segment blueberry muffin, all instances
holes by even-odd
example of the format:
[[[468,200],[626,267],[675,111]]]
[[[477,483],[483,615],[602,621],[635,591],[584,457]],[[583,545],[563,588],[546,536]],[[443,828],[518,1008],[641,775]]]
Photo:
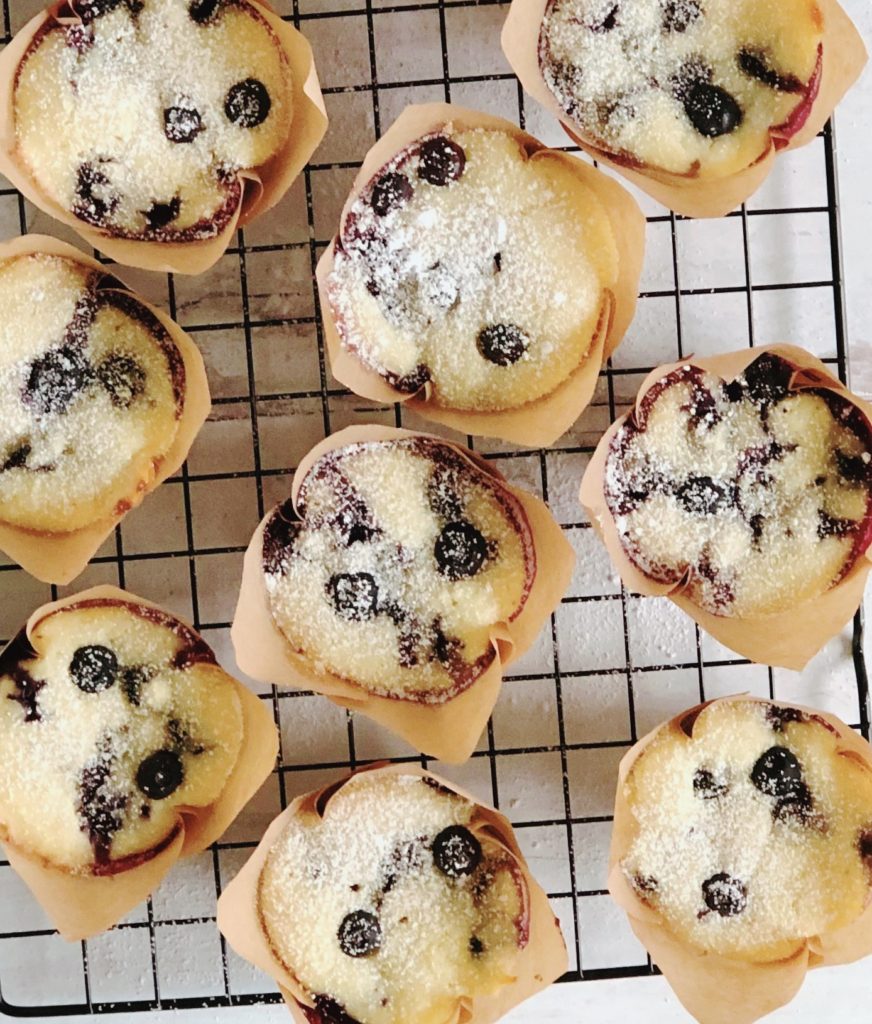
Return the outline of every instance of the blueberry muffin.
[[[529,940],[529,896],[526,878],[517,860],[480,816],[476,805],[425,776],[365,772],[353,778],[331,795],[330,789],[317,804],[292,816],[269,851],[257,888],[260,922],[275,957],[296,980],[306,996],[305,1017],[314,1024],[443,1024],[454,1019],[461,1001],[491,994],[514,981],[518,956]]]
[[[245,0],[82,0],[74,5],[79,22],[50,18],[34,37],[17,70],[13,98],[16,157],[43,194],[82,223],[109,237],[164,242],[190,242],[218,236],[234,217],[244,196],[240,172],[259,169],[278,153],[288,137],[292,113],[291,75],[284,49],[258,6]]]
[[[699,178],[722,178],[751,166],[769,151],[773,140],[781,148],[805,125],[820,88],[824,61],[839,60],[838,54],[824,51],[824,16],[816,0],[601,0],[548,0],[539,38],[539,66],[544,82],[574,130],[586,142],[625,166]]]
[[[280,505],[267,520],[263,536],[262,567],[272,619],[291,649],[317,671],[335,674],[371,694],[422,703],[441,704],[470,687],[489,667],[497,655],[491,636],[497,624],[513,620],[524,607],[537,567],[529,521],[518,500],[501,483],[461,455],[455,447],[428,437],[408,436],[390,440],[353,442],[325,453],[307,470],[294,502]]]
[[[712,615],[739,618],[780,612],[822,595],[839,582],[865,553],[872,539],[872,430],[866,416],[844,394],[824,387],[792,387],[796,365],[774,352],[764,352],[730,382],[690,364],[671,371],[646,392],[635,414],[624,421],[609,443],[605,473],[605,498],[625,553],[636,567],[654,581],[681,586],[691,601]]]
[[[73,259],[36,252],[0,260],[0,491],[0,521],[20,529],[43,535],[67,534],[125,513],[149,488],[177,440],[186,397],[185,362],[170,334],[150,310],[103,273]]]
[[[119,600],[93,598],[57,609],[35,623],[28,635],[22,631],[0,656],[0,746],[4,753],[0,776],[0,838],[71,875],[111,875],[145,862],[168,846],[180,831],[180,812],[209,807],[219,798],[239,757],[243,738],[243,713],[235,682],[219,668],[209,647],[183,623],[153,608]]]
[[[815,713],[762,701],[734,698],[711,703],[661,727],[632,764],[621,792],[632,819],[633,839],[620,859],[620,869],[641,903],[653,910],[673,935],[697,951],[758,963],[787,960],[814,937],[831,933],[858,920],[872,899],[872,773],[870,761],[846,748],[835,725]]]
[[[619,271],[619,250],[609,213],[599,195],[580,178],[574,159],[545,149],[517,132],[448,123],[401,149],[362,189],[346,212],[334,250],[333,268],[326,281],[326,293],[342,347],[402,396],[413,396],[427,386],[427,401],[445,409],[492,413],[515,409],[550,395],[583,365],[608,328]]]

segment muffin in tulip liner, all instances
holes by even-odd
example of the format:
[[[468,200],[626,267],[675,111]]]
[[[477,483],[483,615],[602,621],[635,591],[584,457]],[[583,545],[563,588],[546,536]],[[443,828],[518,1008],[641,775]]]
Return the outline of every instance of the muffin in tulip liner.
[[[153,891],[179,858],[199,853],[220,837],[273,769],[279,744],[272,715],[258,698],[220,668],[211,649],[188,625],[147,601],[113,587],[101,586],[39,608],[0,655],[0,730],[4,755],[0,778],[0,841],[10,864],[28,886],[62,936],[74,941],[107,930]]]
[[[325,321],[325,340],[334,375],[356,393],[380,402],[402,402],[427,418],[469,434],[491,436],[526,445],[550,444],[570,427],[590,401],[602,366],[621,340],[634,314],[644,246],[644,219],[636,203],[616,182],[568,154],[550,149],[509,122],[450,104],[409,106],[367,155],[343,211],[339,232],[320,261],[317,274]]]
[[[259,0],[74,0],[73,4],[56,2],[24,26],[0,56],[0,171],[35,205],[77,232],[90,245],[120,263],[154,270],[193,274],[205,271],[221,257],[238,229],[280,201],[325,134],[327,122],[310,46],[303,36]]]
[[[633,0],[513,0],[502,36],[504,52],[527,92],[560,119],[567,133],[591,155],[615,168],[629,181],[675,212],[695,217],[721,217],[750,197],[771,173],[777,153],[811,143],[862,70],[868,56],[858,31],[836,0],[792,0],[788,3],[759,4],[751,0]]]
[[[47,582],[66,583],[76,577],[122,518],[180,466],[211,408],[202,356],[188,336],[164,314],[142,300],[92,258],[56,239],[35,235],[0,244],[0,294],[2,298],[0,374],[0,549],[33,575]]]
[[[298,798],[271,825],[257,850],[222,894],[218,910],[219,929],[237,953],[271,976],[278,984],[295,1021],[304,1024],[489,1024],[564,974],[568,960],[560,928],[545,894],[530,874],[507,819],[451,783],[415,766],[366,767],[337,782]]]
[[[461,762],[472,753],[498,697],[504,668],[530,647],[568,586],[575,555],[541,500],[508,484],[489,462],[445,439],[372,425],[347,428],[316,446],[298,466],[289,500],[273,509],[258,527],[246,553],[241,591],[231,633],[238,664],[248,674],[263,681],[309,689],[378,721],[422,751],[448,761]]]
[[[872,409],[831,375],[824,364],[800,348],[778,345],[708,358],[693,358],[654,370],[644,382],[632,411],[614,424],[600,442],[583,478],[580,498],[627,588],[645,596],[668,596],[718,641],[754,661],[798,670],[846,625],[861,603],[870,563],[872,536]]]
[[[702,1024],[750,1024],[788,1002],[797,994],[809,969],[851,962],[872,954],[872,747],[835,716],[808,708],[739,695],[699,705],[655,729],[626,754],[620,765],[610,860],[609,890],[629,916],[630,925],[687,1009]]]

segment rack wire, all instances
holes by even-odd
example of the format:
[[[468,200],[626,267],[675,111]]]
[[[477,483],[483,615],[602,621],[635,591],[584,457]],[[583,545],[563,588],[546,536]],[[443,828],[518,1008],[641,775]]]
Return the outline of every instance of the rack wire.
[[[656,723],[701,699],[741,690],[813,703],[840,715],[869,737],[869,714],[861,616],[800,676],[749,664],[708,638],[664,600],[634,598],[617,581],[574,496],[585,465],[602,431],[629,403],[650,368],[697,351],[713,351],[788,339],[810,347],[846,379],[847,360],[834,129],[829,124],[812,146],[781,158],[774,178],[747,206],[720,222],[696,222],[675,216],[640,195],[649,222],[648,258],[636,324],[603,373],[591,409],[554,448],[533,452],[465,438],[513,480],[545,496],[580,556],[573,585],[534,649],[512,669],[486,734],[470,762],[460,769],[435,766],[505,811],[563,923],[572,966],[564,981],[638,976],[655,970],[605,891],[605,865],[616,765],[627,748]],[[321,150],[275,213],[242,231],[215,269],[193,280],[120,271],[121,276],[181,322],[205,352],[215,407],[184,468],[124,521],[70,591],[109,581],[151,598],[192,621],[234,671],[228,633],[246,542],[265,509],[287,496],[294,467],[311,444],[347,423],[375,421],[433,429],[397,407],[378,407],[349,395],[328,372],[312,275],[363,153],[408,102],[453,101],[504,115],[555,146],[567,141],[551,120],[529,102],[499,53],[498,35],[506,4],[496,0],[287,0],[280,13],[311,38],[333,124]],[[110,933],[75,945],[61,940],[6,862],[0,859],[0,1012],[12,1016],[76,1015],[250,1005],[280,1000],[272,982],[236,957],[215,929],[215,897],[258,842],[267,823],[293,798],[365,762],[385,758],[434,765],[376,727],[314,696],[249,682],[273,711],[283,739],[277,769],[253,802],[212,851],[179,866],[156,894]],[[26,611],[59,594],[6,562],[0,565],[0,634],[12,637]],[[0,189],[0,229],[5,234],[63,231],[9,187]],[[32,0],[2,0],[5,41],[34,13]]]

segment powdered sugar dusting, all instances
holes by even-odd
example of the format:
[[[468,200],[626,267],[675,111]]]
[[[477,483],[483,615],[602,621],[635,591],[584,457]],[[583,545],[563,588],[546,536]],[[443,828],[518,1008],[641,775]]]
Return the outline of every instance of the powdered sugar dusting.
[[[86,24],[72,28],[51,25],[38,37],[21,66],[14,95],[16,131],[20,155],[43,190],[65,209],[112,235],[182,241],[215,236],[234,212],[242,194],[235,176],[239,170],[259,167],[275,154],[287,137],[292,114],[290,76],[285,55],[266,20],[244,0],[191,3],[180,0],[149,0],[125,2],[94,1],[82,5]]]
[[[121,502],[136,502],[176,437],[184,379],[182,359],[163,327],[137,302],[123,293],[98,290],[99,274],[61,257],[36,255],[13,258],[0,265],[0,400],[4,413],[0,427],[0,517],[23,528],[66,533],[114,515]]]
[[[763,356],[738,380],[728,383],[689,366],[679,369],[653,386],[644,399],[642,415],[627,422],[613,439],[605,473],[606,496],[626,553],[645,573],[667,583],[686,579],[690,597],[714,614],[739,616],[771,613],[821,594],[840,578],[867,546],[872,482],[869,471],[870,427],[846,400],[824,391],[788,391],[791,366],[776,357]]]
[[[319,670],[333,672],[375,693],[439,704],[469,686],[494,660],[490,632],[496,623],[512,619],[524,604],[536,567],[527,518],[514,498],[446,445],[419,438],[348,445],[319,459],[308,473],[297,501],[303,523],[295,523],[293,510],[282,505],[266,526],[264,545],[265,580],[274,619],[287,641]]]
[[[474,804],[413,776],[375,776],[365,773],[345,784],[328,802],[322,818],[312,812],[293,817],[271,850],[260,880],[261,918],[274,950],[318,1006],[330,1007],[363,1024],[439,1024],[452,1018],[458,999],[495,991],[510,980],[518,948],[526,941],[518,926],[525,904],[524,883],[513,861],[493,840],[477,830]],[[460,842],[473,831],[482,859],[476,868],[453,877],[438,867],[441,837],[459,828]],[[340,943],[346,920],[362,914],[369,928],[369,953]]]
[[[657,910],[680,937],[700,948],[748,960],[770,960],[790,956],[806,938],[843,926],[860,916],[868,901],[872,882],[866,840],[872,820],[872,773],[856,760],[837,755],[837,737],[823,721],[790,711],[782,718],[777,707],[734,699],[709,705],[692,725],[692,738],[667,725],[634,765],[624,791],[638,831],[622,867],[641,899]]]
[[[328,291],[343,344],[400,390],[412,393],[430,381],[436,402],[454,408],[505,410],[548,394],[582,363],[592,343],[603,305],[603,289],[613,286],[617,275],[617,251],[609,220],[598,199],[573,174],[570,167],[556,155],[528,158],[517,139],[504,131],[456,128],[450,124],[398,154],[357,198],[344,224]],[[462,155],[443,177],[428,171],[427,148],[450,142]]]
[[[630,161],[679,173],[728,174],[752,163],[769,145],[769,129],[784,122],[800,103],[815,72],[821,38],[820,13],[812,1],[787,4],[773,0],[551,0],[543,22],[540,39],[540,62],[544,79],[562,107],[586,137],[607,150]]]

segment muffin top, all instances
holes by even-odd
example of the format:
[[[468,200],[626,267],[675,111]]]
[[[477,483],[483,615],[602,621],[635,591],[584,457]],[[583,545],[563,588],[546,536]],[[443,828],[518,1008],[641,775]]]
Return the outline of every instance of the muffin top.
[[[332,672],[376,695],[427,703],[443,703],[471,685],[494,662],[493,626],[514,619],[525,603],[536,568],[532,537],[523,507],[503,485],[462,456],[455,447],[423,436],[351,444],[326,453],[311,466],[300,487],[295,510],[290,501],[276,509],[266,523],[263,541],[263,569],[272,618],[292,649],[302,655],[316,670]]]
[[[21,848],[73,873],[111,874],[145,860],[166,846],[178,832],[178,809],[205,807],[217,800],[237,760],[242,740],[242,710],[233,682],[217,665],[209,647],[183,623],[151,607],[96,597],[55,611],[36,623],[29,638],[22,632],[0,656],[0,746],[4,753],[0,776],[0,833]]]
[[[868,420],[846,397],[822,388],[790,389],[795,366],[775,353],[765,353],[752,362],[741,376],[728,382],[691,365],[675,369],[647,391],[636,414],[627,419],[610,442],[605,475],[605,496],[623,547],[630,560],[652,579],[683,585],[691,600],[714,615],[741,617],[779,612],[822,594],[842,578],[869,547],[872,504],[872,441]]]
[[[434,404],[453,409],[499,411],[518,407],[549,394],[583,364],[609,312],[606,290],[616,285],[619,255],[608,214],[597,195],[581,181],[566,156],[545,150],[533,155],[523,140],[505,130],[446,126],[410,144],[385,165],[356,198],[342,224],[328,286],[329,301],[343,346],[399,392],[413,395],[429,382]]]
[[[182,357],[164,327],[146,307],[99,272],[68,258],[34,253],[11,258],[0,263],[0,520],[27,530],[55,533],[71,532],[127,510],[175,442],[184,401],[185,369]]]
[[[297,980],[314,1006],[310,1020],[367,1024],[443,1024],[452,1019],[459,1000],[492,993],[513,980],[515,960],[528,939],[528,890],[516,859],[478,817],[475,805],[426,777],[364,772],[323,797],[315,809],[292,817],[269,853],[259,882],[259,911],[263,928],[276,957]]]
[[[278,152],[287,138],[292,115],[291,73],[279,41],[258,7],[242,0],[84,0],[75,7],[82,23],[62,24],[50,20],[38,33],[19,66],[13,95],[18,154],[37,185],[47,196],[84,223],[112,237],[186,243],[218,235],[234,215],[243,195],[237,172],[259,168]]]
[[[541,28],[538,57],[544,80],[564,112],[586,139],[628,165],[702,177],[724,176],[749,166],[770,148],[770,131],[785,139],[800,129],[807,118],[821,83],[823,16],[815,0],[550,0]]]
[[[680,724],[665,724],[632,766],[623,789],[637,833],[620,866],[641,900],[657,911],[677,937],[702,950],[739,959],[762,961],[788,958],[809,938],[844,927],[862,914],[872,894],[872,771],[853,753],[846,753],[833,726],[823,718],[794,708],[740,698],[712,703]]]

